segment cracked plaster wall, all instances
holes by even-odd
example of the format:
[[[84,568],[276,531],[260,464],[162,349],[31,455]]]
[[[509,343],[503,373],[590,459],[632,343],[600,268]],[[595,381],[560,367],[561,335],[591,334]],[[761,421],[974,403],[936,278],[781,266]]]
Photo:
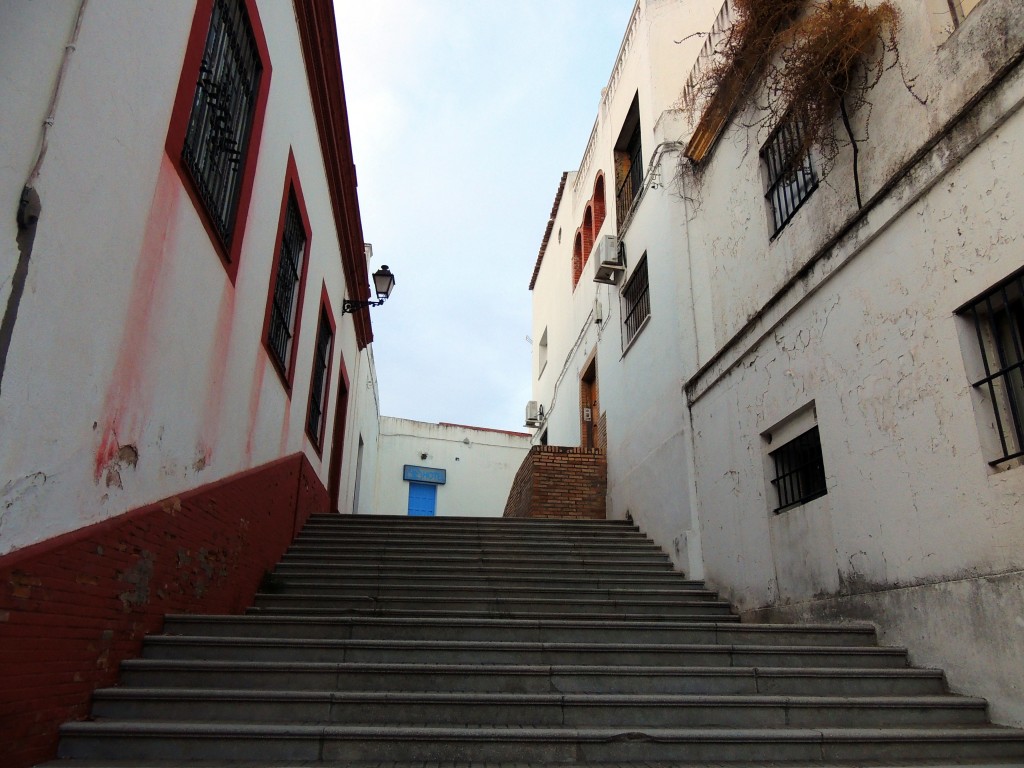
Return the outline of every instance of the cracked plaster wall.
[[[989,697],[997,720],[1024,724],[1024,678],[1016,661],[1024,652],[1024,604],[1019,573],[1024,566],[1024,520],[1020,513],[1024,466],[990,468],[983,447],[988,426],[977,419],[961,339],[971,342],[954,310],[1022,265],[1024,190],[1020,144],[1024,139],[1024,114],[1012,107],[971,153],[945,170],[920,198],[855,249],[848,261],[769,332],[738,355],[737,363],[704,390],[693,406],[703,551],[708,580],[750,617],[868,619],[881,626],[884,640],[910,645],[915,662],[947,667],[956,688]],[[776,516],[764,432],[809,401],[815,403],[828,486],[828,495]],[[1024,90],[1019,82],[1009,82],[1012,93],[1000,102],[1015,105]],[[794,219],[793,239],[808,226]]]

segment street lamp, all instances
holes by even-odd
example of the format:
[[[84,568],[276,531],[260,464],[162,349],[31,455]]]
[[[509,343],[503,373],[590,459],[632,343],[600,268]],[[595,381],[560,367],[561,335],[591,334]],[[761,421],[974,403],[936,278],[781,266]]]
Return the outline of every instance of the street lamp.
[[[361,308],[378,306],[384,303],[390,295],[395,285],[395,278],[387,265],[383,266],[373,274],[374,287],[377,295],[378,301],[364,300],[353,300],[347,299],[343,300],[341,314],[351,313]]]

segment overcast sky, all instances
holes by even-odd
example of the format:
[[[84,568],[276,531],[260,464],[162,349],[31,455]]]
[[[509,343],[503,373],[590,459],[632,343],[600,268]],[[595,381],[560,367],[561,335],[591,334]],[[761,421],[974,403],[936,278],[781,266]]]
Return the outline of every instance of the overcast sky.
[[[375,251],[371,271],[386,263],[396,275],[396,289],[387,304],[371,310],[382,415],[523,431],[524,408],[531,391],[531,320],[529,282],[561,173],[579,166],[634,0],[335,0],[342,62],[357,172],[364,235]]]

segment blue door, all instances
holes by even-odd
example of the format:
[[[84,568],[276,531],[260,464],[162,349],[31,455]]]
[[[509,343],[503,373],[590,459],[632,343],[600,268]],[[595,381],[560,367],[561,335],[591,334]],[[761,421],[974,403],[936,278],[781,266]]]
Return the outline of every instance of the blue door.
[[[436,485],[413,482],[409,482],[409,491],[408,516],[434,516],[436,507]]]

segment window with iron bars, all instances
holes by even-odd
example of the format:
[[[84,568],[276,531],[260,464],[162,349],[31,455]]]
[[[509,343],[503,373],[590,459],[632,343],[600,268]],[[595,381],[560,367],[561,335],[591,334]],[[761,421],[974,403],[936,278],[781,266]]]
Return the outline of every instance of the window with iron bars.
[[[206,40],[182,151],[182,161],[192,177],[197,191],[218,235],[225,245],[230,245],[233,236],[242,178],[243,164],[250,137],[262,66],[244,1],[214,0],[210,25]]]
[[[771,481],[777,492],[778,505],[774,511],[778,513],[827,494],[826,480],[818,426],[814,426],[769,454],[774,462],[775,478]]]
[[[642,186],[643,178],[642,148],[640,127],[638,123],[627,145],[623,150],[616,153],[627,165],[627,169],[616,192],[617,220],[620,226],[624,223],[632,205]]]
[[[767,179],[767,191],[766,196],[771,212],[772,237],[776,236],[793,217],[818,186],[818,179],[809,154],[802,150],[804,138],[802,127],[796,119],[786,119],[775,130],[763,147],[760,154],[765,168]]]
[[[646,252],[636,266],[629,280],[623,288],[621,296],[623,340],[623,347],[628,346],[640,331],[645,321],[651,314],[647,262]]]
[[[999,284],[958,312],[972,324],[981,363],[981,374],[972,383],[986,401],[998,439],[998,454],[989,462],[992,466],[1024,456],[1024,274],[1016,274]]]
[[[276,363],[284,376],[288,378],[293,350],[293,343],[298,307],[302,271],[307,237],[294,191],[290,191],[285,216],[285,221],[281,239],[277,273],[273,292],[268,329],[267,344]]]
[[[307,421],[307,433],[317,448],[322,446],[327,398],[327,383],[333,343],[333,330],[325,309],[321,308],[313,365],[309,411]]]

